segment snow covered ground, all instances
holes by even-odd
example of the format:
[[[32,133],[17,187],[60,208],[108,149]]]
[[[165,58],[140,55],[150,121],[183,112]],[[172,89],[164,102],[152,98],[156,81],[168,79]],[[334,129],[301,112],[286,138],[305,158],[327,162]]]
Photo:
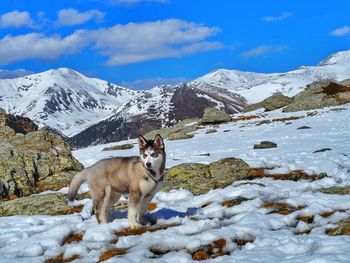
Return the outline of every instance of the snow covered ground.
[[[210,260],[219,262],[350,262],[350,236],[330,236],[325,233],[325,229],[335,227],[337,222],[350,216],[350,196],[330,195],[314,191],[322,187],[350,185],[350,105],[308,112],[290,113],[286,114],[279,111],[269,113],[255,112],[241,115],[255,115],[259,118],[219,125],[216,133],[205,134],[206,129],[198,130],[192,139],[177,141],[165,141],[168,155],[167,167],[186,162],[195,162],[208,163],[226,157],[240,157],[252,167],[275,167],[270,173],[285,173],[299,168],[310,174],[326,172],[329,177],[314,181],[282,181],[269,178],[256,179],[252,181],[238,181],[224,189],[216,189],[204,195],[196,196],[185,190],[178,190],[167,193],[158,193],[152,201],[158,206],[149,216],[158,219],[157,225],[172,225],[166,229],[135,235],[117,237],[115,233],[128,227],[125,211],[114,213],[115,221],[105,225],[97,225],[96,218],[89,216],[91,201],[85,199],[85,207],[80,214],[57,216],[17,216],[0,218],[0,262],[41,262],[63,253],[66,259],[76,254],[81,257],[73,262],[97,262],[104,251],[117,248],[126,249],[127,253],[107,260],[106,262],[191,262],[192,258],[190,252],[223,238],[227,241],[222,251],[225,255]],[[137,155],[137,146],[130,150],[111,152],[101,152],[103,148],[114,144],[91,147],[75,151],[74,155],[87,167],[100,159],[112,156]],[[300,209],[286,215],[282,215],[260,206],[270,202],[283,202]],[[272,141],[278,144],[278,148],[253,150],[253,145],[264,140]],[[73,233],[83,233],[82,242],[63,244],[64,240]],[[240,197],[245,198],[242,203],[229,208],[222,205],[222,201],[231,200]],[[298,220],[299,216],[314,215],[313,223],[308,223]],[[149,251],[151,247],[168,253],[158,257]],[[320,216],[325,212],[334,212],[330,217]],[[323,148],[330,148],[330,151],[312,153]],[[242,246],[237,240],[252,241]],[[301,117],[283,121],[277,119],[290,117]],[[297,129],[302,126],[307,126],[312,129]],[[200,156],[201,153],[210,153],[210,156]],[[301,233],[311,229],[309,234]]]

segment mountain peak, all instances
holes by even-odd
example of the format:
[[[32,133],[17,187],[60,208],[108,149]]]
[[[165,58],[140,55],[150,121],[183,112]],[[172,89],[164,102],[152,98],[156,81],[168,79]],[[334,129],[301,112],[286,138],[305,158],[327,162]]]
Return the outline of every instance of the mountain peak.
[[[320,62],[319,65],[320,66],[330,65],[339,64],[349,64],[350,66],[350,50],[345,50],[347,51],[341,51],[333,54],[329,56],[325,59]]]

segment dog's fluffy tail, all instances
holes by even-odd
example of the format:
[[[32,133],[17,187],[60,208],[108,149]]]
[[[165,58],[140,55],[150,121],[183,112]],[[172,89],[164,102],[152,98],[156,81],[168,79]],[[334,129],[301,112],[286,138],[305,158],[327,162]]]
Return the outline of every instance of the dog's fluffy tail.
[[[68,192],[68,200],[70,201],[74,201],[75,198],[79,189],[80,185],[87,180],[87,175],[86,170],[83,170],[75,175],[70,184]]]

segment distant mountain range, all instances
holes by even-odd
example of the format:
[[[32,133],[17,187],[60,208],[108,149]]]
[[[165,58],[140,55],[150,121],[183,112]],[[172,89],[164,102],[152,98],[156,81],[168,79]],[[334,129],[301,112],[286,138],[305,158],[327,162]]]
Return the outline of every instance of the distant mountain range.
[[[66,68],[61,68],[40,73],[12,79],[0,79],[0,106],[10,113],[31,118],[42,128],[61,133],[69,138],[72,145],[79,147],[131,138],[157,128],[169,126],[185,118],[202,116],[205,107],[216,107],[231,113],[240,112],[245,105],[260,101],[277,92],[291,97],[303,90],[306,85],[313,82],[327,79],[339,81],[350,77],[350,51],[344,51],[333,54],[315,66],[303,66],[290,72],[265,74],[223,69],[216,70],[190,82],[173,86],[156,86],[150,90],[138,91],[131,90],[99,79],[89,78],[73,70]]]

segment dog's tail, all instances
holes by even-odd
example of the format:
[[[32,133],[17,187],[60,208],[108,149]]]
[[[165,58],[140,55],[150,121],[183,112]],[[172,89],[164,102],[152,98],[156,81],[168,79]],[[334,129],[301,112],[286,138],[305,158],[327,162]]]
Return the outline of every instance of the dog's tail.
[[[87,176],[86,169],[84,169],[84,170],[76,174],[72,180],[69,187],[68,194],[68,200],[70,201],[74,201],[75,198],[79,189],[80,185],[87,180]]]

